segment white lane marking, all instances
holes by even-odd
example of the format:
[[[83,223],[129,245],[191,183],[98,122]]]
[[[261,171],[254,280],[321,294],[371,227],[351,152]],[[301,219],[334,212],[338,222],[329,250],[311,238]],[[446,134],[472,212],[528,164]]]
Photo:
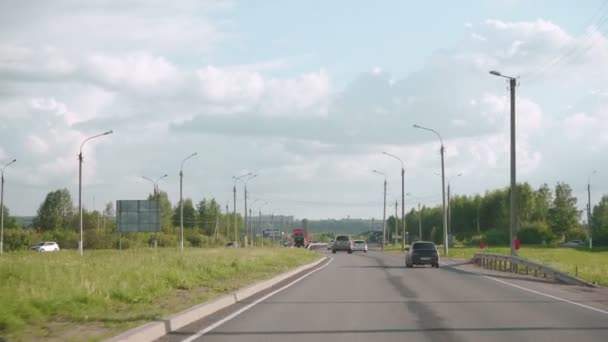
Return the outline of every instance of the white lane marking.
[[[531,289],[502,280],[489,276],[475,272],[471,271],[458,269],[460,271],[462,271],[477,275],[509,286],[540,295],[560,301],[581,307],[604,314],[608,314],[608,311],[597,308],[576,302],[572,301],[559,297],[555,296]],[[443,265],[452,268],[456,269],[455,267],[444,263],[440,263]]]
[[[201,330],[195,334],[184,340],[181,342],[191,342],[211,331],[241,314],[256,305],[274,295],[294,285],[310,275],[316,272],[321,270],[329,265],[334,259],[328,256],[329,262],[322,266],[305,274],[297,279],[270,293],[240,309],[226,317],[212,324]]]

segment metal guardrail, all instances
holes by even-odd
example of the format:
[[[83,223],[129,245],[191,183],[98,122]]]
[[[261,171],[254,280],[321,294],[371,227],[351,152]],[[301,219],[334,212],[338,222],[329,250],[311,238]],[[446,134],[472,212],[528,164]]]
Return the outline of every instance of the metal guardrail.
[[[565,273],[548,266],[525,259],[515,256],[499,254],[485,253],[477,253],[472,260],[473,263],[483,268],[499,271],[506,272],[529,275],[533,275],[536,277],[550,278],[560,282],[572,285],[581,285],[593,287],[597,286],[579,278]]]

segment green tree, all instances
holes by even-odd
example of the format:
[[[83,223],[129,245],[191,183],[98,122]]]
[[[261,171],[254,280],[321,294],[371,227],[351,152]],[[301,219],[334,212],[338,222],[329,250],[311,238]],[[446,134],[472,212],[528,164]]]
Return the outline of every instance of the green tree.
[[[183,209],[183,220],[185,228],[194,228],[196,224],[196,211],[195,211],[192,199],[188,198],[184,200]],[[174,209],[174,213],[172,218],[173,226],[180,226],[180,208],[179,203]]]
[[[482,231],[493,229],[508,229],[509,224],[508,193],[506,189],[500,189],[489,192],[486,192],[482,200],[480,210],[480,222]]]
[[[548,220],[549,226],[554,234],[563,240],[566,232],[577,227],[578,225],[578,220],[580,216],[580,211],[576,208],[577,199],[572,195],[572,191],[569,185],[560,181],[555,188],[555,195],[552,206],[548,211]]]
[[[4,228],[9,229],[17,228],[19,227],[19,223],[18,223],[16,218],[11,216],[10,217],[10,212],[8,208],[4,205],[3,204],[4,214]]]
[[[553,199],[551,190],[547,184],[543,184],[535,193],[535,205],[534,210],[529,220],[538,222],[547,220],[548,213],[552,203]]]
[[[67,228],[71,223],[74,211],[70,194],[67,189],[60,189],[47,194],[45,199],[37,211],[37,215],[34,221],[34,226],[43,230],[55,230]]]
[[[114,202],[108,202],[105,206],[104,210],[102,214],[102,229],[105,231],[114,231],[116,228],[116,219],[115,215],[116,215],[114,207]]]
[[[156,199],[160,200],[161,212],[161,231],[166,233],[170,233],[174,232],[174,227],[172,223],[173,209],[167,193],[163,191],[159,191],[156,196],[153,194],[149,194],[148,198],[149,200]]]
[[[199,219],[198,221],[198,225],[201,230],[203,234],[211,236],[215,230],[215,225],[222,219],[221,208],[215,199],[208,200],[203,198],[197,205],[197,211]]]
[[[601,199],[599,203],[593,207],[592,213],[593,235],[593,245],[608,246],[608,195],[604,195]]]

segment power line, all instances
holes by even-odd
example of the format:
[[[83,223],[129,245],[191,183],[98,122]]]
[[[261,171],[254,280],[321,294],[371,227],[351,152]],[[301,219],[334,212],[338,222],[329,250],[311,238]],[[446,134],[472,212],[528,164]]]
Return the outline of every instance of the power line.
[[[532,84],[532,82],[536,81],[545,73],[558,66],[562,62],[579,57],[582,51],[583,54],[590,50],[596,42],[597,38],[596,36],[588,47],[581,49],[580,46],[576,45],[567,50],[564,54],[558,54],[546,62],[543,67],[536,71],[531,73],[527,76],[521,77],[526,79],[528,84]],[[594,33],[601,33],[601,28],[608,20],[608,8],[603,8],[608,4],[608,0],[605,0],[593,14],[584,27],[586,28],[592,25],[597,16],[599,18],[594,26]],[[603,10],[605,13],[601,14]],[[570,58],[570,57],[574,55],[574,57]]]

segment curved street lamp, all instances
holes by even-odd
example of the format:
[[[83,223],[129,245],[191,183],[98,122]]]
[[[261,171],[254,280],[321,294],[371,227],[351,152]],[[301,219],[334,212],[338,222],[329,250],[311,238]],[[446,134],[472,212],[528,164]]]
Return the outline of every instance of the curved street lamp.
[[[250,226],[248,230],[248,220],[250,219],[248,215],[247,202],[248,195],[247,190],[247,184],[251,179],[255,178],[259,175],[257,174],[251,174],[243,181],[244,185],[244,206],[245,212],[244,219],[245,235],[247,238],[247,234],[250,233]],[[252,243],[252,241],[247,242],[249,243],[244,243],[244,246],[247,247],[247,245]]]
[[[493,70],[488,72],[495,76],[505,78],[509,80],[510,96],[510,184],[510,225],[510,243],[511,255],[517,255],[514,244],[517,234],[518,229],[517,224],[517,218],[518,214],[517,201],[516,172],[516,135],[515,100],[516,98],[515,91],[517,84],[517,78],[505,75],[497,71]]]
[[[167,175],[169,174],[165,174],[155,180],[154,180],[145,176],[142,176],[143,179],[150,181],[153,185],[154,186],[153,191],[153,192],[155,199],[159,192],[159,188],[158,185],[159,181],[169,176]]]
[[[179,174],[180,178],[180,246],[182,252],[184,249],[183,228],[183,166],[186,161],[191,158],[197,155],[197,152],[195,152],[183,159],[180,166],[180,170]]]
[[[445,186],[445,178],[444,155],[444,147],[443,140],[440,134],[436,131],[430,128],[425,127],[414,124],[413,127],[416,128],[432,132],[439,138],[441,145],[440,149],[441,161],[442,190],[443,222],[444,247],[444,255],[448,257],[448,250],[449,252],[448,243],[447,216],[446,209]]]
[[[252,172],[248,172],[239,176],[234,176],[232,177],[234,181],[233,192],[233,200],[234,232],[234,237],[236,246],[234,247],[238,247],[238,234],[237,229],[236,208],[236,196],[237,192],[236,185],[240,180],[248,176],[252,175]]]
[[[4,194],[4,171],[7,167],[16,162],[16,159],[13,159],[13,160],[7,163],[1,168],[0,169],[1,176],[0,203],[0,254],[4,253],[3,252],[3,244],[4,222],[4,206],[3,202]]]
[[[386,243],[386,197],[387,185],[386,174],[373,168],[372,172],[382,175],[384,178],[383,188],[384,190],[383,211],[383,233],[382,246],[382,250],[384,251]]]
[[[82,166],[83,156],[82,149],[86,142],[93,139],[111,134],[114,132],[111,130],[88,138],[83,141],[80,147],[80,152],[78,156],[79,158],[79,227],[80,233],[79,250],[81,257],[83,254],[83,223],[82,200]]]
[[[592,239],[593,239],[592,215],[591,209],[590,186],[590,182],[591,176],[595,175],[597,172],[597,170],[593,170],[593,172],[589,174],[588,179],[587,187],[588,197],[587,211],[588,231],[589,239],[588,244],[589,242],[589,248],[592,249],[593,247]]]
[[[405,209],[404,198],[405,200],[404,182],[405,166],[403,160],[395,155],[392,154],[387,152],[382,152],[383,154],[398,160],[401,164],[401,206],[402,216],[403,232],[402,247],[402,251],[405,251],[406,235],[406,228]]]

